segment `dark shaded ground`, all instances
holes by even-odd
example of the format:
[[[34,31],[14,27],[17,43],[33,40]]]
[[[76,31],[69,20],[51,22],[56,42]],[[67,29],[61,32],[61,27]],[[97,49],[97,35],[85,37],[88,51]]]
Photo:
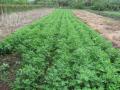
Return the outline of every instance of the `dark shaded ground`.
[[[10,90],[10,89],[7,83],[2,83],[4,82],[0,83],[0,90]]]
[[[10,86],[9,86],[12,81],[14,81],[15,77],[16,70],[19,68],[20,64],[20,56],[17,54],[11,54],[7,55],[3,55],[3,57],[1,54],[0,59],[0,65],[7,64],[9,67],[3,71],[0,72],[0,90],[10,90]],[[8,74],[5,74],[6,73]],[[2,77],[4,78],[1,78]]]

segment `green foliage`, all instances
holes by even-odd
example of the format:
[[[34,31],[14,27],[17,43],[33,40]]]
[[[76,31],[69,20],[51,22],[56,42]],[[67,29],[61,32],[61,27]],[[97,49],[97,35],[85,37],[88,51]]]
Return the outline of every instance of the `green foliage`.
[[[92,10],[87,10],[90,12],[95,13],[99,15],[102,15],[103,16],[112,18],[116,20],[120,20],[120,11],[104,11]]]
[[[18,12],[23,11],[30,10],[38,8],[42,8],[41,7],[40,5],[34,5],[32,1],[30,0],[0,0],[0,14],[7,13],[8,14],[12,12]]]
[[[120,20],[120,11],[101,11],[103,12],[99,12],[98,14],[109,17],[113,18],[117,20]]]
[[[101,36],[85,24],[77,19],[73,14],[72,11],[59,9],[54,12],[48,16],[44,17],[40,20],[37,21],[31,25],[29,25],[21,29],[16,31],[13,35],[10,36],[4,41],[0,44],[1,53],[5,51],[3,50],[8,50],[11,52],[16,52],[20,54],[22,58],[21,65],[20,69],[16,72],[16,78],[14,82],[13,83],[12,89],[15,90],[119,90],[120,78],[119,80],[120,64],[119,66],[120,60],[120,54],[119,56],[120,51],[116,49],[113,48],[111,43],[106,40]]]
[[[0,4],[11,4],[15,3],[20,4],[29,3],[29,0],[0,0]]]
[[[53,5],[54,3],[53,8],[55,4],[55,6],[58,5],[61,7],[77,8],[79,9],[82,8],[91,8],[95,10],[101,10],[99,11],[104,10],[120,10],[120,0],[35,0],[36,3],[43,2],[40,4],[50,4],[47,2],[51,2]]]
[[[97,10],[101,10],[99,11],[104,10],[107,8],[107,4],[106,0],[105,0],[101,2],[101,0],[99,0],[94,2],[93,1],[93,5],[92,7],[91,5],[92,9]]]
[[[94,10],[101,10],[99,11],[106,10],[116,10],[116,11],[120,10],[120,0],[0,0],[0,3],[9,4],[30,4],[28,3],[34,4],[38,4],[45,7],[62,7],[75,8],[79,9],[84,8],[90,8]]]
[[[36,5],[37,4],[49,6],[50,3],[52,6],[53,7],[57,6],[58,7],[62,7],[75,8],[79,8],[77,9],[83,8],[85,4],[84,1],[85,0],[35,0]]]
[[[90,7],[95,10],[101,10],[99,11],[106,10],[120,10],[120,0],[103,0],[105,1],[101,0],[94,0],[93,3],[94,4]]]

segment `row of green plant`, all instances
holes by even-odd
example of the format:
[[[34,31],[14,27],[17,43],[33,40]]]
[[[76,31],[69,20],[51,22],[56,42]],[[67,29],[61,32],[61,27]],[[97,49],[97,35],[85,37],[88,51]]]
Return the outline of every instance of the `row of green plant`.
[[[14,82],[11,85],[12,90],[118,90],[120,89],[119,84],[120,86],[120,74],[119,76],[120,68],[120,54],[119,50],[113,48],[111,43],[104,39],[104,38],[94,31],[84,23],[78,20],[73,14],[70,10],[66,10],[60,9],[59,10],[55,10],[53,13],[48,16],[46,16],[32,24],[18,30],[10,36],[5,39],[0,45],[0,53],[1,55],[13,53],[17,52],[21,55],[22,61],[21,59],[21,64],[19,69],[16,73],[16,77]]]
[[[115,19],[120,20],[120,11],[114,12],[116,11],[105,11],[98,13],[101,15],[110,17]]]
[[[116,20],[120,20],[120,11],[104,11],[92,10],[87,10],[90,12],[98,14],[104,16],[112,18]]]

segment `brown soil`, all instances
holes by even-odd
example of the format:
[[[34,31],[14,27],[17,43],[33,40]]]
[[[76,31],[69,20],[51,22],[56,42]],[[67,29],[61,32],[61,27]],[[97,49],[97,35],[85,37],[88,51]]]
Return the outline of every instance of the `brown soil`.
[[[32,22],[39,19],[44,16],[47,15],[53,11],[53,9],[45,8],[40,8],[42,9],[37,9],[23,12],[19,12],[8,14],[10,15],[6,14],[0,15],[0,41],[5,37],[13,32],[17,29],[31,23]]]
[[[76,10],[75,9],[74,14],[81,19],[90,26],[98,32],[100,33],[106,38],[111,41],[112,41],[112,42],[115,47],[119,47],[120,49],[120,21],[114,20],[110,18],[104,17],[90,12],[83,10]]]
[[[15,72],[16,72],[16,70],[19,68],[20,65],[20,56],[18,54],[9,54],[9,55],[3,55],[3,56],[2,55],[0,56],[0,65],[2,65],[4,63],[4,64],[8,64],[9,66],[8,70],[7,70],[8,73],[6,77],[6,80],[5,81],[1,80],[1,78],[0,78],[0,90],[10,90],[10,86],[9,86],[10,82],[14,81],[15,78]],[[0,72],[0,77],[2,77],[3,73],[2,72]],[[7,80],[7,81],[6,81]]]

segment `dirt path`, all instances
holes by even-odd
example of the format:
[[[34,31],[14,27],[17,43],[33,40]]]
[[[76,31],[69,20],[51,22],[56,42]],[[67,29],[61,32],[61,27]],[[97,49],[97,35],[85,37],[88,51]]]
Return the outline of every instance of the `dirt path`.
[[[27,24],[29,24],[33,21],[38,19],[41,18],[41,17],[46,15],[53,11],[53,9],[44,8],[40,8],[42,9],[33,10],[22,12],[13,13],[9,15],[4,15],[0,16],[0,41],[5,37],[16,30],[18,28],[23,26]]]
[[[90,12],[83,10],[76,10],[75,9],[74,14],[81,19],[86,23],[93,28],[98,32],[100,33],[106,38],[111,41],[112,41],[115,46],[115,47],[119,47],[120,49],[120,21],[117,21],[116,19],[116,21],[110,18],[104,17]]]

